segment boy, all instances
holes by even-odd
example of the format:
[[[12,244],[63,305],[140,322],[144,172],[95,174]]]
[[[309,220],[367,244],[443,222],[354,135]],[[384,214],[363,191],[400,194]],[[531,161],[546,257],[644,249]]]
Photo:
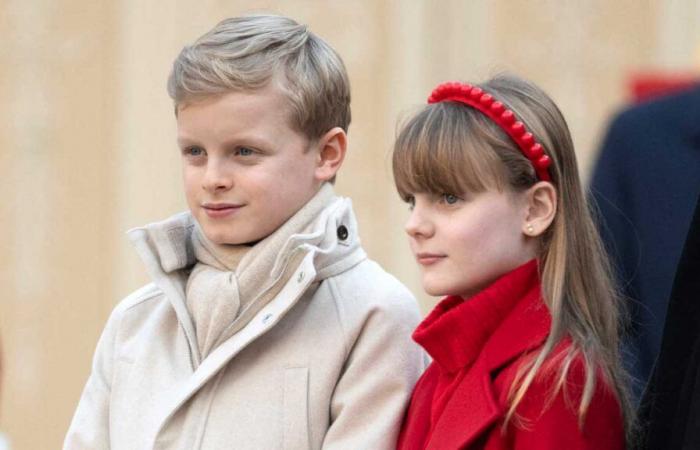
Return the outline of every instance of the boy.
[[[130,295],[115,308],[98,343],[92,370],[65,441],[65,449],[338,449],[393,449],[409,395],[424,366],[422,353],[409,339],[420,318],[417,305],[407,289],[367,258],[360,245],[350,201],[334,195],[332,183],[346,152],[346,132],[350,121],[349,84],[341,59],[325,42],[291,19],[278,16],[250,16],[223,21],[177,56],[167,87],[174,101],[188,212],[128,232],[154,282]]]

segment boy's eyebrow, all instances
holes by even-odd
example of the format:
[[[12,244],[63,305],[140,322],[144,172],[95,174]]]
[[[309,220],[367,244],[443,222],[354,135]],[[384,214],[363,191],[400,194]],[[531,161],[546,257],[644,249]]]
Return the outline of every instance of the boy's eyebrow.
[[[244,144],[263,149],[274,149],[275,147],[274,143],[259,136],[243,135],[223,141],[221,145],[227,147]],[[179,146],[185,146],[189,145],[200,144],[199,140],[185,135],[178,135],[176,139]]]
[[[240,144],[249,145],[261,149],[271,149],[275,148],[273,142],[265,139],[261,137],[249,135],[241,135],[243,136],[238,136],[229,140],[226,140],[221,144],[225,147],[230,147],[236,145],[242,145]]]
[[[196,139],[191,138],[187,136],[181,135],[177,135],[176,139],[177,143],[179,146],[183,146],[190,145],[198,143]]]

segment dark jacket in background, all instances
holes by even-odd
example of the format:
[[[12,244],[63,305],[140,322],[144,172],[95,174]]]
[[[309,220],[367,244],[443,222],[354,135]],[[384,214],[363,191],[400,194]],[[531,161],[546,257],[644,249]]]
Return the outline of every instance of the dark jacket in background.
[[[650,373],[659,348],[667,304],[674,276],[700,187],[700,87],[691,90],[637,105],[621,113],[612,123],[605,139],[594,173],[591,186],[592,196],[601,213],[601,235],[617,266],[624,294],[629,297],[632,323],[631,337],[626,343],[627,367],[639,381],[635,390],[637,397]]]
[[[643,428],[643,438],[638,448],[644,450],[676,449],[681,450],[700,449],[700,202],[699,200],[678,268],[669,304],[659,358],[644,396],[640,413],[640,423]]]

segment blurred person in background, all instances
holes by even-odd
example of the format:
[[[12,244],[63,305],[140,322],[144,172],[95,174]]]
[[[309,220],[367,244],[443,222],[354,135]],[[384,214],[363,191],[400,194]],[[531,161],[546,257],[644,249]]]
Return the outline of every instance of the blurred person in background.
[[[599,230],[617,271],[622,294],[627,300],[631,317],[629,335],[624,342],[626,365],[635,379],[633,395],[638,399],[648,379],[659,351],[669,296],[697,198],[700,193],[700,85],[676,93],[648,100],[624,110],[613,120],[605,137],[594,171],[591,184],[591,196],[599,210]]]
[[[664,327],[659,356],[641,402],[639,421],[642,427],[642,436],[636,448],[640,450],[693,449],[700,449],[700,356],[700,304],[698,300],[700,291],[700,199],[699,197],[675,276]]]

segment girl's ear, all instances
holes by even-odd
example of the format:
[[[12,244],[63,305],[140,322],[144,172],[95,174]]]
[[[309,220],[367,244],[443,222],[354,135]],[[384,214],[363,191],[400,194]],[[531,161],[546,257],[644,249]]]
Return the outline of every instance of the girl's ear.
[[[528,236],[535,237],[542,235],[549,227],[554,219],[557,209],[557,191],[551,183],[544,181],[540,181],[527,190],[526,194],[528,206],[526,218],[523,224],[523,233]]]
[[[328,181],[333,179],[343,162],[346,153],[347,145],[347,136],[344,130],[339,127],[334,127],[318,140],[318,159],[315,174],[316,179],[323,181]]]

